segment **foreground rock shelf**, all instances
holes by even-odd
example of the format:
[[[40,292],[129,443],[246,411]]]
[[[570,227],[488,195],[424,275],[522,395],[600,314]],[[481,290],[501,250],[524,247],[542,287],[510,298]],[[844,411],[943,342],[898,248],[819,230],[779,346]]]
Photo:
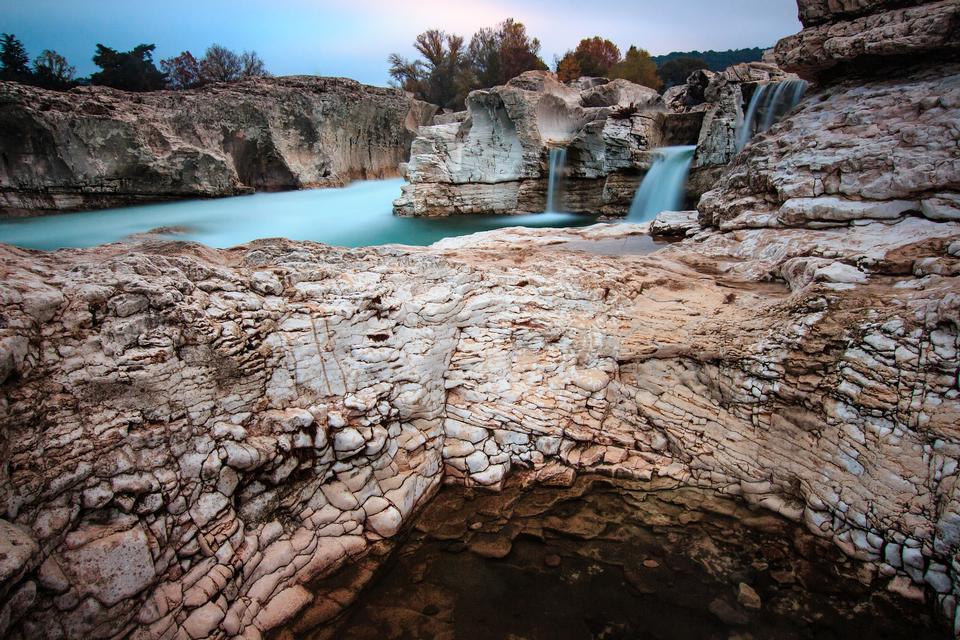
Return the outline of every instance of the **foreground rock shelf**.
[[[401,640],[421,638],[474,639],[520,637],[532,640],[610,638],[724,639],[738,637],[790,639],[811,638],[945,638],[949,631],[938,627],[930,609],[878,587],[873,576],[830,544],[785,519],[706,490],[682,487],[673,481],[637,482],[584,475],[567,487],[528,486],[522,475],[513,477],[498,495],[455,487],[443,490],[416,520],[413,531],[377,570],[377,577],[344,616],[324,632],[302,636],[311,640],[334,638]],[[281,636],[298,637],[296,623]]]
[[[797,521],[855,558],[876,584],[952,617],[956,579],[954,533],[960,507],[954,490],[959,453],[957,371],[958,284],[960,225],[907,217],[896,223],[864,223],[854,230],[760,229],[735,235],[693,228],[691,238],[648,255],[610,255],[569,249],[570,244],[632,237],[644,227],[605,224],[572,231],[515,229],[450,239],[428,248],[385,247],[351,250],[277,240],[221,251],[170,241],[45,253],[2,248],[2,391],[4,558],[0,564],[2,619],[11,638],[114,636],[258,637],[291,624],[320,628],[346,608],[364,580],[320,598],[314,590],[400,532],[444,482],[499,490],[512,471],[526,469],[540,482],[563,482],[584,471],[716,489]]]

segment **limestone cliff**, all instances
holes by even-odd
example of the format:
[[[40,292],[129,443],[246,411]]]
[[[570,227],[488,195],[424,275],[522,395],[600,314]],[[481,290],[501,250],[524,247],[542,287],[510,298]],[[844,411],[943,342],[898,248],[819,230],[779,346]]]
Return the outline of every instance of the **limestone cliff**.
[[[395,90],[375,88],[342,78],[284,77],[214,85],[190,91],[164,91],[134,94],[101,87],[85,87],[59,93],[10,82],[0,82],[0,215],[97,208],[170,198],[222,196],[264,190],[340,185],[354,179],[397,175],[398,165],[407,159],[410,144],[420,125],[432,117],[434,108]]]
[[[441,116],[433,126],[424,127],[414,142],[402,197],[394,203],[398,215],[437,216],[467,213],[528,213],[545,211],[547,199],[550,149],[565,149],[561,206],[564,211],[624,216],[654,156],[650,152],[658,147],[699,144],[688,195],[692,202],[709,188],[736,152],[736,130],[743,116],[743,104],[758,84],[789,77],[770,63],[739,64],[720,74],[708,72],[694,74],[689,83],[660,96],[656,91],[622,80],[583,78],[574,83],[561,84],[551,72],[528,72],[502,86],[469,94],[466,112],[457,116]]]

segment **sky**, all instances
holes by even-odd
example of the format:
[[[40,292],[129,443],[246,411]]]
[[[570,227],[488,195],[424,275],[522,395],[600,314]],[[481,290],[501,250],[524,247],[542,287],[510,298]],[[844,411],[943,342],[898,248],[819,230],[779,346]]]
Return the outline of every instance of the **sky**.
[[[0,32],[13,33],[23,42],[31,58],[44,49],[53,49],[65,56],[81,76],[96,70],[90,59],[98,42],[123,51],[142,43],[156,43],[155,61],[189,50],[199,57],[209,44],[216,42],[235,50],[256,50],[274,75],[309,74],[351,77],[369,84],[385,85],[388,80],[386,57],[394,52],[413,57],[412,43],[417,34],[431,27],[466,36],[511,17],[524,23],[531,34],[541,39],[543,59],[552,66],[555,56],[575,47],[580,38],[601,35],[614,41],[624,51],[634,43],[655,55],[678,51],[772,46],[779,38],[800,31],[795,0],[475,0],[259,0],[0,0]]]

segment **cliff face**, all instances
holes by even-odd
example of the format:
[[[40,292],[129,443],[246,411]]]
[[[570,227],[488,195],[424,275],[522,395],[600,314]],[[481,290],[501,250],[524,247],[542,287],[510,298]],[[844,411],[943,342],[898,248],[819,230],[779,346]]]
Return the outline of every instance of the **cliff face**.
[[[392,176],[408,156],[409,145],[421,124],[431,119],[434,109],[397,91],[366,86],[353,81],[335,78],[287,77],[211,86],[196,90],[134,94],[98,87],[80,88],[65,92],[52,92],[14,83],[0,83],[0,213],[7,214],[98,208],[169,198],[221,196],[262,190],[341,185],[353,179]]]
[[[758,84],[788,77],[773,64],[754,63],[735,66],[722,73],[703,72],[691,78],[691,83],[672,89],[662,97],[651,89],[622,80],[586,78],[566,86],[548,72],[528,72],[502,86],[472,93],[467,100],[467,111],[454,119],[439,118],[433,126],[424,127],[414,142],[402,197],[394,203],[398,215],[439,216],[467,213],[528,213],[545,211],[547,200],[551,148],[565,149],[561,194],[563,211],[623,216],[629,209],[636,190],[655,157],[649,152],[659,147],[698,144],[688,196],[694,199],[713,184],[725,164],[736,154],[736,129],[742,117],[745,90],[753,91]]]
[[[960,64],[952,61],[957,44],[955,36],[960,20],[960,4],[953,2],[925,2],[916,6],[889,8],[886,2],[859,2],[825,20],[822,2],[800,2],[802,16],[811,24],[802,33],[780,41],[775,50],[778,63],[818,81],[818,89],[803,102],[795,114],[766,135],[757,137],[748,153],[739,155],[714,190],[704,195],[699,206],[703,222],[725,229],[796,226],[844,226],[857,219],[895,220],[912,214],[934,220],[960,220],[960,160],[957,155],[960,114]]]

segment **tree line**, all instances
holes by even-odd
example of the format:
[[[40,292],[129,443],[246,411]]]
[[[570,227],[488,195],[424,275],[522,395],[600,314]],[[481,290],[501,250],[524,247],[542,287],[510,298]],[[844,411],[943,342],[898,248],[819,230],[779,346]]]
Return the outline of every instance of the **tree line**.
[[[99,85],[130,91],[150,91],[164,89],[189,89],[215,82],[233,82],[246,79],[270,76],[263,61],[254,51],[235,52],[219,44],[212,44],[198,60],[190,51],[183,51],[177,56],[161,60],[158,68],[153,58],[155,44],[141,44],[128,51],[119,51],[98,43],[92,60],[101,69],[86,78],[75,78],[75,70],[62,55],[52,50],[44,50],[31,61],[23,43],[13,35],[4,33],[0,38],[0,80],[9,80],[57,90],[65,90],[82,84]]]
[[[461,36],[434,29],[423,32],[415,39],[414,46],[420,57],[412,61],[394,52],[388,59],[392,85],[413,93],[417,98],[451,109],[463,109],[465,96],[471,91],[503,84],[521,73],[531,70],[548,70],[548,66],[541,57],[539,39],[530,36],[522,23],[509,19],[494,27],[481,29],[468,42]],[[710,62],[693,54],[676,54],[655,58],[642,48],[631,45],[625,54],[610,39],[595,36],[581,39],[576,48],[555,59],[553,68],[562,82],[569,82],[583,76],[621,78],[658,90],[680,84],[694,71],[711,67]],[[713,60],[721,58],[723,53],[708,52]]]

